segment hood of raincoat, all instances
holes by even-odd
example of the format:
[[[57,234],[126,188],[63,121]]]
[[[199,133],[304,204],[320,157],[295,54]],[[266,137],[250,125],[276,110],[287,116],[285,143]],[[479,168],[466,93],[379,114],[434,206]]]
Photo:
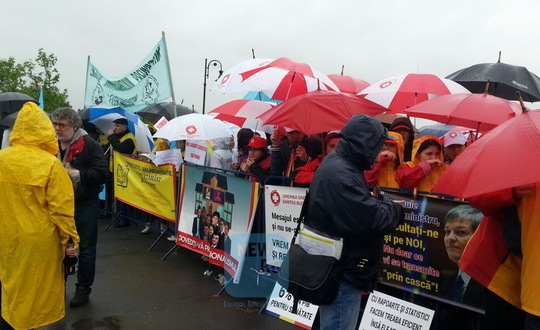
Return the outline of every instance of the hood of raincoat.
[[[216,138],[212,140],[212,147],[214,150],[223,149],[229,150],[230,141],[230,137],[225,137],[223,138]]]
[[[26,102],[19,112],[10,135],[9,144],[10,146],[17,145],[29,145],[38,147],[53,155],[58,155],[58,144],[55,131],[51,121],[42,109],[36,104],[32,102]]]
[[[370,169],[382,146],[387,137],[387,131],[377,119],[363,114],[359,114],[352,117],[341,132],[341,138],[335,150],[341,157],[348,159],[362,170],[366,170]]]
[[[398,155],[399,163],[402,164],[404,163],[404,141],[402,137],[399,133],[391,131],[388,131],[388,135],[390,135],[396,138],[397,138]]]
[[[424,141],[431,139],[436,140],[441,146],[441,152],[439,158],[440,161],[441,159],[441,162],[444,162],[444,156],[442,150],[442,145],[441,141],[438,137],[427,135],[426,135],[414,140],[413,144],[412,157],[412,165],[416,165],[421,162],[420,161],[419,157],[417,157],[418,152],[419,148]]]

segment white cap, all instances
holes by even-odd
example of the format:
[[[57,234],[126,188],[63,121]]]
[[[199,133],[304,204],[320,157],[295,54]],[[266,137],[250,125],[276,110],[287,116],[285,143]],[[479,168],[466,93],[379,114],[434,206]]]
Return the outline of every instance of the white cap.
[[[467,140],[462,131],[449,131],[444,137],[444,147],[448,147],[448,146],[456,144],[459,145],[465,145]]]

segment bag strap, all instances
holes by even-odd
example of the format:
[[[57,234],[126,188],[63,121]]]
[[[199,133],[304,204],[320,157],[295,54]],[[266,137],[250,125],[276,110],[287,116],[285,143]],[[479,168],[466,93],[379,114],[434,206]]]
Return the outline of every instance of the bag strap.
[[[291,243],[291,245],[295,244],[295,242],[296,238],[300,231],[301,225],[304,220],[307,216],[310,192],[308,190],[305,197],[301,210],[296,229],[295,229],[293,237]]]

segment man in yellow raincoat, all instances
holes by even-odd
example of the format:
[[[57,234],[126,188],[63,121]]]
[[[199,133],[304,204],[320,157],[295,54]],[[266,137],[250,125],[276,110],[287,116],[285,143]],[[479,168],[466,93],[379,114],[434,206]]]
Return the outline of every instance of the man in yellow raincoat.
[[[2,318],[15,329],[30,329],[46,325],[62,319],[65,314],[65,287],[63,275],[62,261],[66,253],[71,256],[75,255],[79,240],[74,221],[74,198],[71,180],[57,157],[58,147],[55,131],[49,118],[35,103],[27,102],[20,111],[9,139],[10,147],[0,151],[0,197],[3,201],[0,205],[0,258],[1,310]],[[65,249],[70,238],[74,241],[74,249]]]

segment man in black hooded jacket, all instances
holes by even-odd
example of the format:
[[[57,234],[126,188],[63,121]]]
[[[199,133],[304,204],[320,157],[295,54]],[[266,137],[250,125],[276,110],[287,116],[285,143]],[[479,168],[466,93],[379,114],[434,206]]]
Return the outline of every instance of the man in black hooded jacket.
[[[383,236],[392,232],[404,218],[404,212],[402,206],[393,202],[380,200],[372,196],[363,175],[363,170],[369,170],[387,136],[386,130],[378,120],[366,115],[354,115],[341,132],[342,136],[335,150],[327,155],[317,170],[310,189],[310,198],[308,204],[308,214],[305,225],[334,237],[344,238],[343,250],[340,262],[343,267],[343,281],[340,286],[336,300],[330,305],[320,306],[320,317],[321,329],[352,329],[356,326],[360,310],[361,292],[373,289],[382,258],[382,244]]]

